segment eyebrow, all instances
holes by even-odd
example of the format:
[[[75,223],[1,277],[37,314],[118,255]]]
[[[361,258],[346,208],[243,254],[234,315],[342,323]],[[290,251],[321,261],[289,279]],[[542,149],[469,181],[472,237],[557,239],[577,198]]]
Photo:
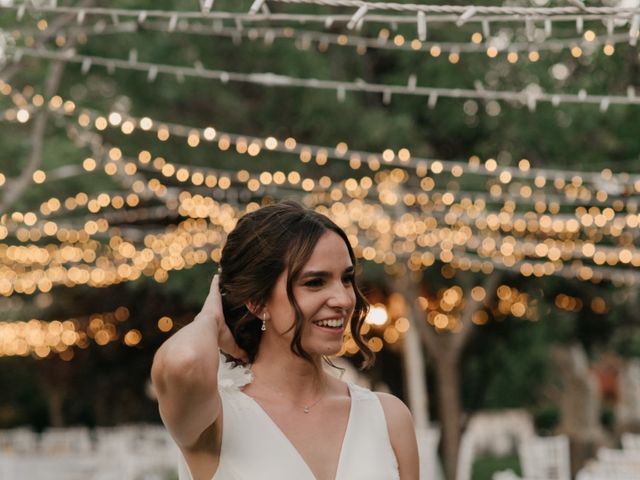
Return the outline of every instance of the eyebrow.
[[[302,279],[312,277],[327,277],[331,276],[331,272],[325,271],[307,271],[300,275],[301,280]],[[351,266],[345,269],[343,273],[347,273],[349,274],[355,272],[355,267]]]

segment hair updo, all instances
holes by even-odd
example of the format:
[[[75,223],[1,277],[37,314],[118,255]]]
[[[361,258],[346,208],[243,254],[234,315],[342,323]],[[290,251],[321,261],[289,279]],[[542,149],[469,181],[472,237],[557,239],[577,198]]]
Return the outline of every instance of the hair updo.
[[[254,361],[260,344],[262,322],[246,307],[249,303],[254,311],[260,311],[268,301],[278,278],[286,270],[288,274],[286,287],[288,298],[295,311],[294,332],[290,347],[293,353],[310,361],[312,357],[302,347],[301,340],[304,318],[293,294],[293,284],[312,254],[319,239],[327,231],[335,232],[343,239],[354,267],[356,259],[345,232],[326,216],[305,208],[294,202],[287,201],[260,208],[241,217],[233,231],[228,236],[220,258],[220,288],[222,295],[224,317],[238,345],[247,352],[250,362]],[[353,285],[356,301],[354,312],[349,322],[353,338],[364,356],[363,366],[370,366],[373,362],[373,353],[361,336],[360,329],[368,310],[368,303],[354,281]]]

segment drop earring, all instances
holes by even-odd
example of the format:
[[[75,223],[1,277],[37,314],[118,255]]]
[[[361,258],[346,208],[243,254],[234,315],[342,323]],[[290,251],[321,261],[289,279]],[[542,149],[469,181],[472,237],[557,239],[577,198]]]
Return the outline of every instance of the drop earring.
[[[263,316],[261,330],[262,332],[266,331],[266,327],[267,313],[265,312],[264,311]]]

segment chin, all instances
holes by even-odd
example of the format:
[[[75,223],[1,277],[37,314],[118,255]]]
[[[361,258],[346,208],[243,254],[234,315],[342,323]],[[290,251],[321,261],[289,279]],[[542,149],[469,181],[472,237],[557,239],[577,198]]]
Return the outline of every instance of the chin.
[[[342,347],[342,342],[330,343],[326,342],[322,344],[317,344],[306,346],[303,345],[303,348],[308,352],[313,355],[330,356],[335,356],[341,351]]]
[[[323,350],[322,355],[327,356],[334,356],[338,354],[341,351],[342,347],[342,343],[338,343],[340,344],[330,345],[326,345],[324,349]]]

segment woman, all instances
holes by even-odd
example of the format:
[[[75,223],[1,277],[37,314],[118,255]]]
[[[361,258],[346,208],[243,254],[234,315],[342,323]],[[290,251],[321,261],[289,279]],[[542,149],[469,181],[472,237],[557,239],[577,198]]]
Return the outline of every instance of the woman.
[[[220,260],[221,274],[215,276],[201,313],[162,345],[153,361],[152,378],[157,390],[162,419],[183,453],[186,465],[184,476],[196,480],[362,480],[418,479],[417,447],[410,413],[402,402],[389,394],[377,394],[325,374],[321,359],[339,353],[346,328],[350,329],[369,366],[373,355],[358,333],[368,307],[355,282],[355,257],[345,233],[329,219],[290,201],[264,207],[242,217],[229,235]],[[234,368],[219,355],[219,349],[241,365]]]

